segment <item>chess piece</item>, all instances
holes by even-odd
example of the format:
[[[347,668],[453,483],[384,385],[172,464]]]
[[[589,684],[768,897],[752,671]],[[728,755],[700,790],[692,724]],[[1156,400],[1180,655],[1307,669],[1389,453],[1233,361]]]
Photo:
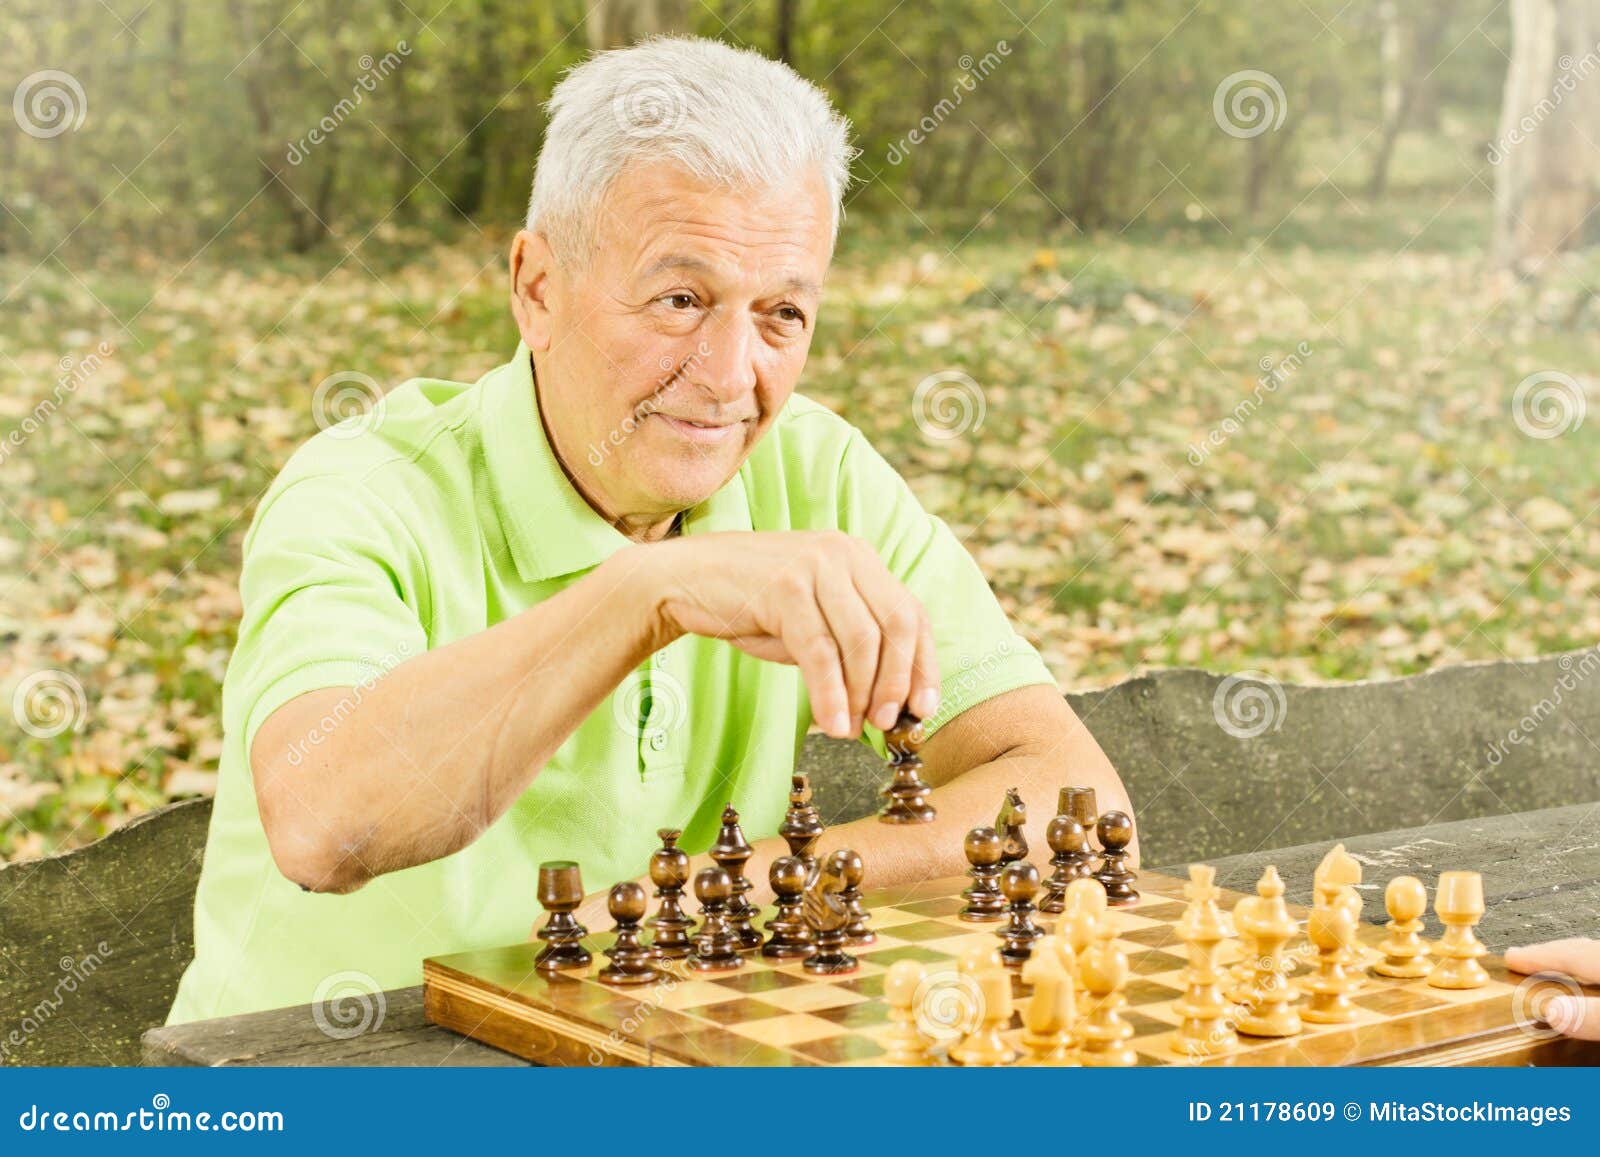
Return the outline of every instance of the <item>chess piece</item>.
[[[676,844],[682,833],[679,829],[663,828],[657,831],[663,845],[652,854],[649,865],[650,878],[656,889],[654,895],[658,902],[657,913],[645,922],[653,931],[651,949],[658,958],[666,960],[682,959],[690,954],[692,942],[689,934],[696,922],[682,908],[682,897],[689,880],[690,859]]]
[[[1097,830],[1098,808],[1094,787],[1068,787],[1060,788],[1057,813],[1070,816],[1078,821],[1084,830],[1086,838],[1086,851],[1093,855],[1093,847],[1087,843],[1088,837]]]
[[[1232,1010],[1222,991],[1223,972],[1218,960],[1219,947],[1226,938],[1226,926],[1217,901],[1221,891],[1215,885],[1215,869],[1208,865],[1192,865],[1189,870],[1190,879],[1184,890],[1189,901],[1175,931],[1187,948],[1187,965],[1181,977],[1186,990],[1172,1009],[1181,1019],[1170,1045],[1177,1054],[1192,1057],[1215,1056],[1237,1049],[1239,1041],[1230,1018]]]
[[[815,861],[815,847],[825,829],[818,811],[812,804],[812,792],[807,774],[797,773],[792,776],[792,785],[788,800],[788,810],[777,834],[787,842],[790,855],[800,859],[808,872]]]
[[[926,967],[919,962],[907,959],[896,961],[889,969],[884,979],[884,997],[889,1007],[888,1015],[891,1026],[883,1040],[887,1051],[884,1064],[906,1067],[920,1067],[932,1064],[928,1042],[917,1027],[916,996],[926,977]]]
[[[537,899],[548,915],[545,923],[535,935],[547,943],[535,959],[535,969],[546,973],[587,967],[593,958],[581,942],[589,932],[573,915],[584,898],[579,865],[572,861],[547,861],[540,865],[537,889]]]
[[[1060,914],[1064,909],[1066,887],[1073,880],[1092,875],[1091,858],[1087,851],[1087,837],[1082,825],[1070,815],[1056,815],[1048,825],[1046,834],[1047,842],[1053,854],[1050,861],[1053,870],[1046,884],[1046,893],[1039,903],[1039,911],[1049,914]]]
[[[844,886],[840,894],[849,914],[849,921],[844,930],[846,943],[852,946],[868,945],[875,942],[878,938],[876,933],[867,926],[869,918],[863,906],[861,887],[864,876],[864,864],[861,856],[853,850],[843,850],[842,855],[842,877]]]
[[[966,904],[958,914],[961,920],[972,922],[988,922],[1002,919],[1005,913],[1005,903],[998,886],[1001,871],[1000,862],[1003,850],[1000,836],[993,828],[979,827],[971,830],[964,839],[964,851],[970,867],[968,874],[972,884],[961,894]]]
[[[1080,1065],[1071,1050],[1071,1031],[1074,1021],[1074,999],[1073,982],[1067,964],[1070,956],[1064,942],[1056,935],[1040,940],[1022,972],[1022,978],[1033,990],[1024,1008],[1022,1043],[1027,1051],[1026,1063],[1030,1065],[1062,1067]]]
[[[813,867],[806,880],[803,897],[803,915],[811,934],[813,950],[803,963],[804,970],[820,976],[854,972],[858,966],[857,958],[844,951],[846,928],[850,919],[848,906],[839,894],[844,889],[845,857],[854,853],[841,849],[831,853]]]
[[[745,837],[739,822],[739,814],[730,803],[725,807],[717,840],[708,851],[714,863],[729,874],[732,890],[727,909],[727,919],[740,951],[760,949],[763,938],[753,926],[753,921],[759,914],[759,909],[748,900],[747,895],[755,886],[745,873],[745,866],[753,853],[753,848]]]
[[[1313,873],[1314,907],[1340,906],[1346,910],[1353,929],[1359,929],[1363,906],[1363,901],[1354,886],[1362,882],[1363,873],[1360,862],[1347,853],[1343,844],[1338,844],[1328,852]],[[1351,970],[1358,987],[1360,983],[1362,953],[1356,943],[1353,932],[1341,962],[1347,970]]]
[[[1427,895],[1425,885],[1415,877],[1401,876],[1391,880],[1385,889],[1385,905],[1390,918],[1385,937],[1378,947],[1385,957],[1372,969],[1380,975],[1397,978],[1412,979],[1427,976],[1432,968],[1429,958],[1429,947],[1420,934],[1424,926],[1422,917],[1426,911]]]
[[[1019,1054],[1005,1040],[1004,1031],[1010,1022],[1014,1008],[1011,976],[994,947],[981,944],[969,947],[959,962],[959,971],[969,978],[979,995],[976,1025],[961,1040],[950,1048],[949,1057],[954,1063],[966,1066],[1001,1066],[1013,1063]]]
[[[1303,1026],[1293,1004],[1298,995],[1288,982],[1288,965],[1283,948],[1295,935],[1298,927],[1283,898],[1284,886],[1275,866],[1269,866],[1258,883],[1256,901],[1241,914],[1236,906],[1235,917],[1240,932],[1249,946],[1249,957],[1253,962],[1250,978],[1243,990],[1243,1013],[1236,1026],[1238,1032],[1259,1037],[1286,1037],[1302,1032]]]
[[[1132,905],[1138,902],[1139,894],[1133,887],[1136,875],[1127,862],[1130,857],[1127,848],[1133,837],[1132,819],[1125,812],[1109,811],[1100,816],[1097,822],[1097,835],[1102,848],[1102,863],[1094,876],[1104,885],[1109,904],[1115,907]]]
[[[932,789],[921,777],[922,763],[919,753],[925,734],[921,721],[909,713],[902,712],[896,724],[884,734],[892,778],[881,792],[886,801],[879,813],[880,822],[895,824],[931,823],[936,817],[936,810],[927,800]]]
[[[660,978],[660,974],[652,962],[653,952],[641,942],[641,921],[647,909],[647,900],[644,887],[632,881],[623,881],[613,886],[608,896],[608,911],[615,924],[613,945],[604,951],[611,963],[599,972],[598,979],[604,983],[624,986],[650,983]]]
[[[1127,1002],[1124,991],[1129,975],[1129,965],[1126,955],[1114,944],[1118,932],[1116,912],[1108,910],[1097,922],[1095,941],[1078,958],[1079,979],[1089,1001],[1087,1012],[1078,1030],[1081,1064],[1091,1067],[1128,1067],[1137,1064],[1136,1052],[1128,1042],[1134,1035],[1134,1028],[1121,1013]]]
[[[689,969],[699,972],[731,971],[742,967],[744,962],[739,953],[738,940],[728,919],[728,906],[733,894],[732,882],[728,872],[719,866],[702,868],[694,878],[694,892],[701,905],[701,927],[694,939],[694,950],[687,963]]]
[[[802,915],[802,901],[806,872],[804,863],[799,856],[782,856],[774,859],[769,870],[769,881],[776,898],[776,912],[766,923],[769,936],[762,948],[762,955],[769,958],[783,959],[808,956],[812,948],[809,930]]]
[[[1488,951],[1473,931],[1485,911],[1481,874],[1473,871],[1445,871],[1440,876],[1435,895],[1435,913],[1446,929],[1436,948],[1438,962],[1427,976],[1427,984],[1432,987],[1451,990],[1475,989],[1486,984],[1490,978],[1477,959]]]
[[[1069,882],[1064,899],[1065,908],[1056,928],[1072,953],[1072,974],[1082,988],[1081,979],[1078,974],[1076,962],[1094,942],[1099,922],[1106,915],[1108,903],[1103,885],[1091,876]]]
[[[1029,959],[1035,941],[1045,935],[1032,918],[1035,910],[1034,899],[1039,891],[1039,874],[1037,868],[1025,859],[1006,865],[1002,873],[1000,887],[1007,904],[1009,921],[1006,927],[995,931],[1005,942],[1000,954],[1007,967],[1019,968]]]
[[[1351,974],[1347,963],[1351,958],[1358,928],[1346,905],[1335,904],[1314,906],[1307,919],[1307,934],[1317,953],[1314,973],[1301,982],[1311,996],[1307,1006],[1298,1013],[1303,1021],[1316,1024],[1344,1024],[1356,1019],[1357,1009],[1349,997],[1359,986],[1359,979]]]
[[[1008,789],[994,825],[1001,838],[1002,844],[1001,866],[1027,858],[1029,850],[1025,829],[1027,818],[1027,808],[1016,787]]]

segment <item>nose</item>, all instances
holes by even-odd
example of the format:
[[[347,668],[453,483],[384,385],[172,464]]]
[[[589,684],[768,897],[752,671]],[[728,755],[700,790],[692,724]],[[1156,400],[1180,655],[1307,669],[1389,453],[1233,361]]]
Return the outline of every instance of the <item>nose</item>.
[[[754,391],[757,383],[755,360],[758,337],[753,320],[743,310],[733,315],[715,318],[713,324],[702,328],[700,343],[685,365],[685,376],[720,406],[737,402]]]

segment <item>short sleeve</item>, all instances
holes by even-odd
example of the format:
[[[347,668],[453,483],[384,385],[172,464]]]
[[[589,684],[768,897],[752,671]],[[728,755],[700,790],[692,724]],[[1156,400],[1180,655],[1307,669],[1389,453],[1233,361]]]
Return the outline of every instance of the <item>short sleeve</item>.
[[[242,614],[237,644],[224,681],[224,710],[227,728],[241,736],[247,755],[260,724],[284,703],[307,692],[332,687],[367,688],[394,666],[428,649],[424,625],[420,554],[403,524],[373,493],[351,478],[302,477],[270,492],[246,537],[241,577]]]
[[[922,601],[930,619],[940,663],[941,703],[933,719],[924,722],[928,734],[976,704],[1009,691],[1032,685],[1056,685],[1038,652],[1015,631],[976,563],[943,520],[925,511],[902,478],[858,432],[852,431],[842,462],[839,491],[841,529],[871,541],[891,572]],[[880,756],[885,754],[881,731],[865,727],[864,738]]]

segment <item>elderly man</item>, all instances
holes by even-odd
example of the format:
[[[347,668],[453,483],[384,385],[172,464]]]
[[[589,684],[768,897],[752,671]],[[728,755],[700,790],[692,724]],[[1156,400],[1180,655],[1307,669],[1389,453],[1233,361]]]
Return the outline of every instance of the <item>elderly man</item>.
[[[904,708],[923,718],[936,823],[901,827],[864,820],[831,831],[821,846],[858,849],[874,886],[961,872],[964,830],[991,821],[1008,786],[1032,798],[1035,846],[1060,784],[1093,784],[1106,807],[1126,802],[1114,769],[1062,699],[1036,652],[1015,634],[968,554],[855,429],[794,391],[813,335],[849,172],[848,126],[819,91],[783,65],[714,42],[668,38],[600,55],[570,73],[555,91],[527,219],[510,252],[511,309],[522,340],[511,359],[473,384],[421,379],[392,390],[375,422],[330,428],[299,450],[262,501],[244,548],[242,624],[224,690],[227,745],[196,905],[196,950],[169,1019],[178,1021],[325,999],[342,987],[416,984],[424,956],[527,937],[541,860],[576,859],[593,894],[580,915],[603,927],[598,889],[643,873],[659,827],[681,827],[690,853],[713,843],[722,806],[732,800],[757,846],[749,876],[764,886],[799,745],[810,726],[876,746]]]

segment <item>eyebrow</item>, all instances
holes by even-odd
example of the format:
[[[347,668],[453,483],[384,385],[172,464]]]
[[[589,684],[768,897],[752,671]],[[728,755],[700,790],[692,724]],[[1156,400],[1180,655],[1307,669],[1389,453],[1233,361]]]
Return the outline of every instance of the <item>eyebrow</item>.
[[[700,258],[686,255],[669,254],[656,259],[643,271],[642,278],[647,280],[661,273],[676,270],[709,276],[715,273],[714,267]],[[792,276],[779,288],[783,291],[797,290],[820,296],[821,286],[806,278]]]

